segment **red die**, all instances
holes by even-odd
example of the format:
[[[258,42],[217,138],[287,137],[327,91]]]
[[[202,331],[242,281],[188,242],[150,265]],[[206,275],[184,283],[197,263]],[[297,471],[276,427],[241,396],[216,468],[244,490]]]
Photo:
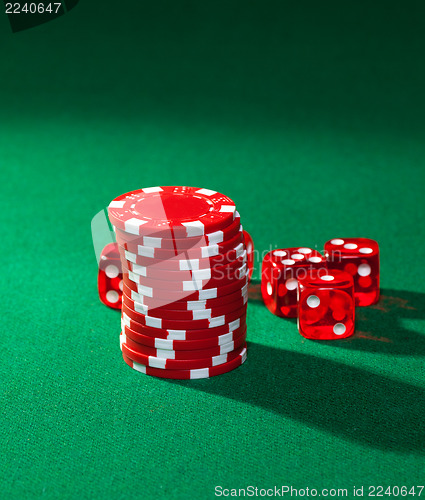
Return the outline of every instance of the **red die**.
[[[349,337],[354,333],[355,308],[353,279],[350,274],[337,270],[329,270],[327,275],[316,271],[310,272],[307,277],[298,280],[298,286],[299,301],[298,308],[298,327],[300,334],[306,338],[328,340]]]
[[[116,309],[121,309],[122,299],[123,278],[119,251],[117,243],[110,243],[103,248],[99,261],[98,284],[98,289],[100,300],[109,307]]]
[[[354,282],[354,293],[357,306],[368,306],[379,301],[379,247],[377,242],[371,239],[365,238],[345,238],[343,239],[333,239],[325,243],[325,255],[327,259],[329,269],[338,269],[347,272],[353,276]]]
[[[321,270],[323,275],[327,273],[325,258],[318,252],[309,248],[289,248],[271,251],[264,257],[262,265],[262,274],[261,289],[264,302],[267,307],[272,313],[282,317],[296,317],[298,312],[297,309],[297,279],[304,277],[312,270]]]
[[[252,238],[248,232],[244,230],[243,232],[245,247],[246,245],[247,257],[247,262],[249,273],[249,280],[251,280],[254,268],[254,246]]]

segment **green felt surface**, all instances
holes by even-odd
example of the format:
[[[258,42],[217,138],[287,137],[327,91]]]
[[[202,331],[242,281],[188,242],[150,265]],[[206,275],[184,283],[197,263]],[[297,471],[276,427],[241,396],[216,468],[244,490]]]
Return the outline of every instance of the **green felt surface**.
[[[0,499],[148,498],[193,499],[214,498],[214,487],[274,487],[347,488],[351,496],[353,486],[424,484],[425,420],[425,339],[424,226],[425,136],[424,2],[271,2],[213,1],[103,3],[84,1],[62,18],[32,30],[11,34],[5,15],[0,16],[0,185],[3,268],[1,281],[2,327],[0,358]],[[258,287],[253,286],[249,310],[249,355],[246,364],[231,374],[203,381],[172,382],[138,375],[122,362],[119,347],[119,313],[103,306],[97,298],[97,272],[90,227],[91,219],[119,194],[139,187],[184,184],[222,191],[234,199],[259,253],[275,247],[320,246],[331,237],[366,236],[380,242],[382,299],[376,307],[358,310],[356,336],[345,341],[315,343],[301,338],[294,322],[273,317],[258,299]]]

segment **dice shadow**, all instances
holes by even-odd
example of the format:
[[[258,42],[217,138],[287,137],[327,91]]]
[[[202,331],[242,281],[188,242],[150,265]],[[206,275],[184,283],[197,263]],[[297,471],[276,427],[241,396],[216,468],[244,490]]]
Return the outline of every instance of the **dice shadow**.
[[[323,344],[328,344],[340,348],[397,355],[408,355],[425,356],[425,335],[420,333],[407,324],[411,320],[425,321],[425,294],[422,293],[390,289],[382,289],[379,303],[372,306],[356,308],[356,331],[354,335],[346,339],[331,341],[319,341]]]
[[[381,289],[381,294],[379,302],[373,306],[356,308],[356,330],[354,335],[346,339],[327,341],[309,341],[340,348],[396,355],[410,355],[425,356],[425,334],[419,333],[403,323],[403,320],[425,320],[425,293],[391,289]],[[252,280],[249,290],[249,302],[254,303],[262,302],[261,289],[261,280]],[[282,321],[296,324],[297,320],[292,318],[281,318]]]
[[[228,374],[209,380],[173,381],[189,388],[239,401],[247,405],[259,407],[269,412],[287,417],[345,439],[388,451],[423,454],[425,447],[425,391],[415,386],[335,361],[249,342],[248,347],[248,359],[243,366]]]

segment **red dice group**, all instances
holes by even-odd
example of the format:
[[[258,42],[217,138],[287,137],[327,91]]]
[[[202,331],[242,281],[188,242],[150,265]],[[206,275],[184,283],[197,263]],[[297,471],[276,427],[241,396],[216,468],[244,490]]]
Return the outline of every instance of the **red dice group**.
[[[325,256],[309,248],[291,248],[275,250],[268,253],[263,260],[261,289],[264,303],[272,313],[282,317],[298,317],[298,330],[304,337],[312,339],[334,339],[348,337],[354,333],[355,306],[369,306],[379,301],[379,247],[375,240],[363,238],[336,238],[325,243]]]

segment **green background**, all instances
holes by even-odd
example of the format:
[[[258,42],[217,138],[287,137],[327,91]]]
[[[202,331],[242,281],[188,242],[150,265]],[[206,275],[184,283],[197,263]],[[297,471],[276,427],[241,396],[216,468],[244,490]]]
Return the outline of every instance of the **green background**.
[[[423,485],[425,440],[424,366],[425,346],[424,220],[425,142],[425,2],[271,1],[92,2],[84,0],[61,19],[12,35],[6,15],[0,16],[0,185],[3,270],[1,274],[2,328],[0,359],[0,497],[7,499],[128,498],[213,499],[215,487],[273,487],[348,488],[373,485]],[[258,284],[253,284],[248,312],[249,356],[245,365],[232,373],[208,380],[175,382],[142,376],[123,364],[119,348],[120,314],[100,304],[97,294],[97,272],[90,227],[91,219],[119,194],[137,188],[157,185],[189,185],[218,190],[233,198],[258,251],[295,246],[321,247],[331,237],[366,236],[380,242],[382,299],[378,306],[357,310],[357,333],[352,339],[322,343],[304,340],[297,332],[296,323],[272,316],[259,301]]]

